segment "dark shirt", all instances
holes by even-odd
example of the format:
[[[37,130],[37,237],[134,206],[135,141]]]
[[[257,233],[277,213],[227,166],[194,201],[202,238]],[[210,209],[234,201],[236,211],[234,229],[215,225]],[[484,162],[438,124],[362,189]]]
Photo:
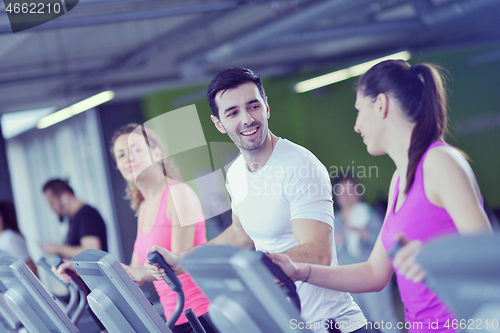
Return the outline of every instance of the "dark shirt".
[[[86,236],[95,236],[99,238],[101,242],[101,250],[107,251],[107,242],[106,227],[104,221],[98,211],[94,208],[88,205],[85,205],[78,211],[72,219],[70,219],[68,232],[66,240],[66,245],[77,246],[81,246],[80,239]]]

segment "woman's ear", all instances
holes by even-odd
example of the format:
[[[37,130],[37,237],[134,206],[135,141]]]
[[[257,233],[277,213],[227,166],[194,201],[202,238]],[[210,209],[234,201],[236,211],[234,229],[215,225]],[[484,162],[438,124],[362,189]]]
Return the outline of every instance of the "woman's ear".
[[[389,101],[387,94],[381,93],[377,96],[375,103],[376,110],[378,115],[383,119],[387,118]]]
[[[162,150],[158,147],[156,147],[152,149],[152,155],[154,162],[157,162],[163,159],[164,158]]]

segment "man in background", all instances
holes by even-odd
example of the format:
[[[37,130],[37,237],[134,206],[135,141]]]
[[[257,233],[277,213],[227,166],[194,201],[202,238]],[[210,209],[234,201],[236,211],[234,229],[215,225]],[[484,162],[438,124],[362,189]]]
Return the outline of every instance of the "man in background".
[[[82,202],[75,197],[73,189],[69,185],[67,180],[53,179],[45,183],[43,187],[43,192],[51,208],[58,216],[61,223],[67,216],[69,219],[69,226],[67,236],[64,244],[46,243],[42,245],[42,250],[46,253],[59,256],[70,259],[83,250],[88,249],[95,249],[107,251],[107,239],[105,223],[98,211],[94,208]]]

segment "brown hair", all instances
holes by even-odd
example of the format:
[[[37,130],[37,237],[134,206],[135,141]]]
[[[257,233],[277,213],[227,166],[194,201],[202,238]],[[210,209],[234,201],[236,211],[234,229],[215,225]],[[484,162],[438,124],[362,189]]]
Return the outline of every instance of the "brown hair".
[[[11,229],[20,234],[21,234],[20,230],[19,229],[16,215],[15,208],[12,202],[6,201],[0,201],[0,217],[1,215],[4,230],[9,229]]]
[[[387,60],[379,63],[366,72],[359,82],[357,88],[364,96],[371,97],[374,101],[381,92],[398,100],[407,118],[416,124],[412,132],[411,141],[408,153],[409,160],[407,172],[405,194],[409,191],[413,182],[417,166],[421,158],[431,143],[438,140],[445,142],[444,135],[447,131],[447,120],[446,91],[441,68],[435,65],[423,63],[412,67],[403,60]]]
[[[161,141],[155,132],[151,129],[139,124],[133,123],[129,124],[125,125],[115,131],[110,141],[110,151],[113,158],[116,161],[113,150],[115,142],[120,135],[130,134],[134,132],[140,127],[146,143],[151,149],[159,148],[163,151]],[[130,207],[135,211],[137,211],[140,204],[144,199],[140,191],[137,187],[134,182],[127,181],[127,186],[125,190],[126,195],[125,198],[130,200]],[[181,180],[180,173],[177,167],[172,160],[168,158],[165,158],[160,161],[164,175],[177,180]]]

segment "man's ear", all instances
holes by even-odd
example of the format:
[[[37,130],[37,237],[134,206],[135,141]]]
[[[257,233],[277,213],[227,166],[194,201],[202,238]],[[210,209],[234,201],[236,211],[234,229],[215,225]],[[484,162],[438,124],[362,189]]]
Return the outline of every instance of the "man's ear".
[[[267,119],[271,118],[270,117],[270,108],[268,102],[268,98],[266,95],[265,101],[266,109]]]
[[[211,119],[215,126],[221,133],[226,134],[226,130],[225,129],[222,125],[219,119],[213,115],[211,115]]]
[[[375,103],[376,110],[379,116],[383,119],[387,117],[388,112],[389,100],[386,94],[382,93],[380,93],[377,97]]]

